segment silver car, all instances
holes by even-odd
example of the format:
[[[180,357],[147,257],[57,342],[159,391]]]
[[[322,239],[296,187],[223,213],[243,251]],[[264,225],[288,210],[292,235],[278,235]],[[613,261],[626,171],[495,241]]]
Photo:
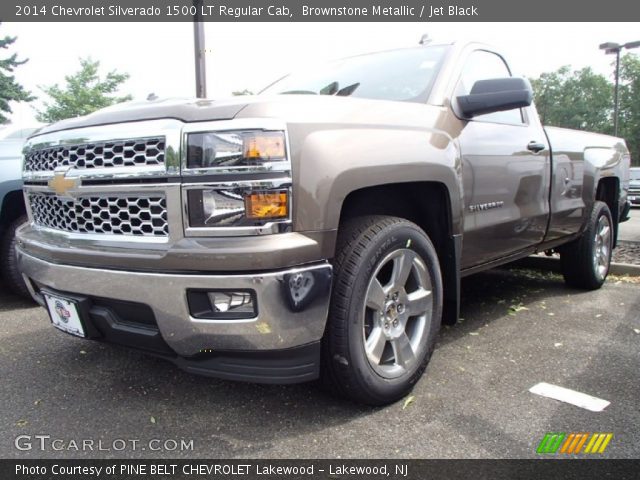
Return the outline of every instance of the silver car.
[[[26,214],[22,191],[22,149],[26,139],[41,127],[35,126],[24,127],[20,126],[11,125],[0,128],[0,274],[5,285],[15,293],[31,298],[16,265],[15,246],[15,230],[26,221]]]
[[[630,169],[630,179],[629,196],[629,200],[632,206],[640,206],[640,167],[634,167]]]

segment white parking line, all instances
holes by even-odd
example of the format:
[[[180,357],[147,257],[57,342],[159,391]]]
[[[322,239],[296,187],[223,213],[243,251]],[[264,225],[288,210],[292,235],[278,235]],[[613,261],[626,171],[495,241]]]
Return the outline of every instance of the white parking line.
[[[567,403],[595,412],[599,412],[605,409],[610,403],[609,401],[562,387],[542,382],[530,388],[530,392],[535,394]]]

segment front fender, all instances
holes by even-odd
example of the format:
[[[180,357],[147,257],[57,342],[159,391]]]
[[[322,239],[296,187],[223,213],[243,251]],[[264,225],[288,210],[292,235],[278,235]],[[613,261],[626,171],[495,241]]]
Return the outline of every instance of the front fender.
[[[297,231],[314,230],[332,230],[338,227],[343,202],[349,193],[367,187],[389,184],[426,181],[441,183],[447,188],[451,202],[452,224],[453,233],[460,233],[461,226],[462,190],[460,179],[460,155],[454,142],[445,132],[423,129],[374,128],[350,128],[317,130],[308,134],[294,147],[297,158],[294,170],[294,225]],[[300,139],[299,132],[294,131],[292,137]]]

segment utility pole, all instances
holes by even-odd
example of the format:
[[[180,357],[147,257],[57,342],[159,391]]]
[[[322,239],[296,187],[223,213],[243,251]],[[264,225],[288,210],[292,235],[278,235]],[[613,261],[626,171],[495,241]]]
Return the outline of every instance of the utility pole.
[[[640,41],[636,41],[634,42],[629,42],[625,44],[620,44],[613,42],[608,42],[604,43],[599,46],[600,50],[605,50],[605,54],[616,54],[615,75],[614,104],[614,136],[618,136],[619,110],[619,80],[620,58],[620,54],[623,49],[630,49],[640,47]]]
[[[201,17],[201,10],[202,0],[194,0],[193,4],[196,8],[196,14],[194,17],[194,43],[195,65],[196,95],[197,98],[206,98],[206,73],[205,50],[204,24]]]
[[[616,51],[616,58],[615,77],[614,100],[614,136],[618,136],[619,110],[619,81],[620,53],[621,49],[619,47]]]

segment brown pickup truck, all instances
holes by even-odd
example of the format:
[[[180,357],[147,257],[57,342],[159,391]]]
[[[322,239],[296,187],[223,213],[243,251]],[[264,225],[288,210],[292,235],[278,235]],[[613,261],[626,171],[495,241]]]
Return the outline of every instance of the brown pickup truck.
[[[291,384],[320,378],[342,395],[369,404],[384,404],[404,396],[426,369],[442,322],[454,323],[458,315],[461,277],[543,251],[559,251],[565,280],[574,288],[597,289],[605,282],[620,222],[626,219],[629,155],[623,139],[541,126],[527,81],[515,76],[497,50],[478,44],[425,46],[359,56],[282,78],[256,97],[239,97],[226,101],[155,101],[112,108],[49,126],[30,138],[24,150],[24,191],[30,222],[18,232],[18,262],[34,298],[47,307],[55,327],[80,337],[128,345],[169,359],[190,372],[230,379]]]

